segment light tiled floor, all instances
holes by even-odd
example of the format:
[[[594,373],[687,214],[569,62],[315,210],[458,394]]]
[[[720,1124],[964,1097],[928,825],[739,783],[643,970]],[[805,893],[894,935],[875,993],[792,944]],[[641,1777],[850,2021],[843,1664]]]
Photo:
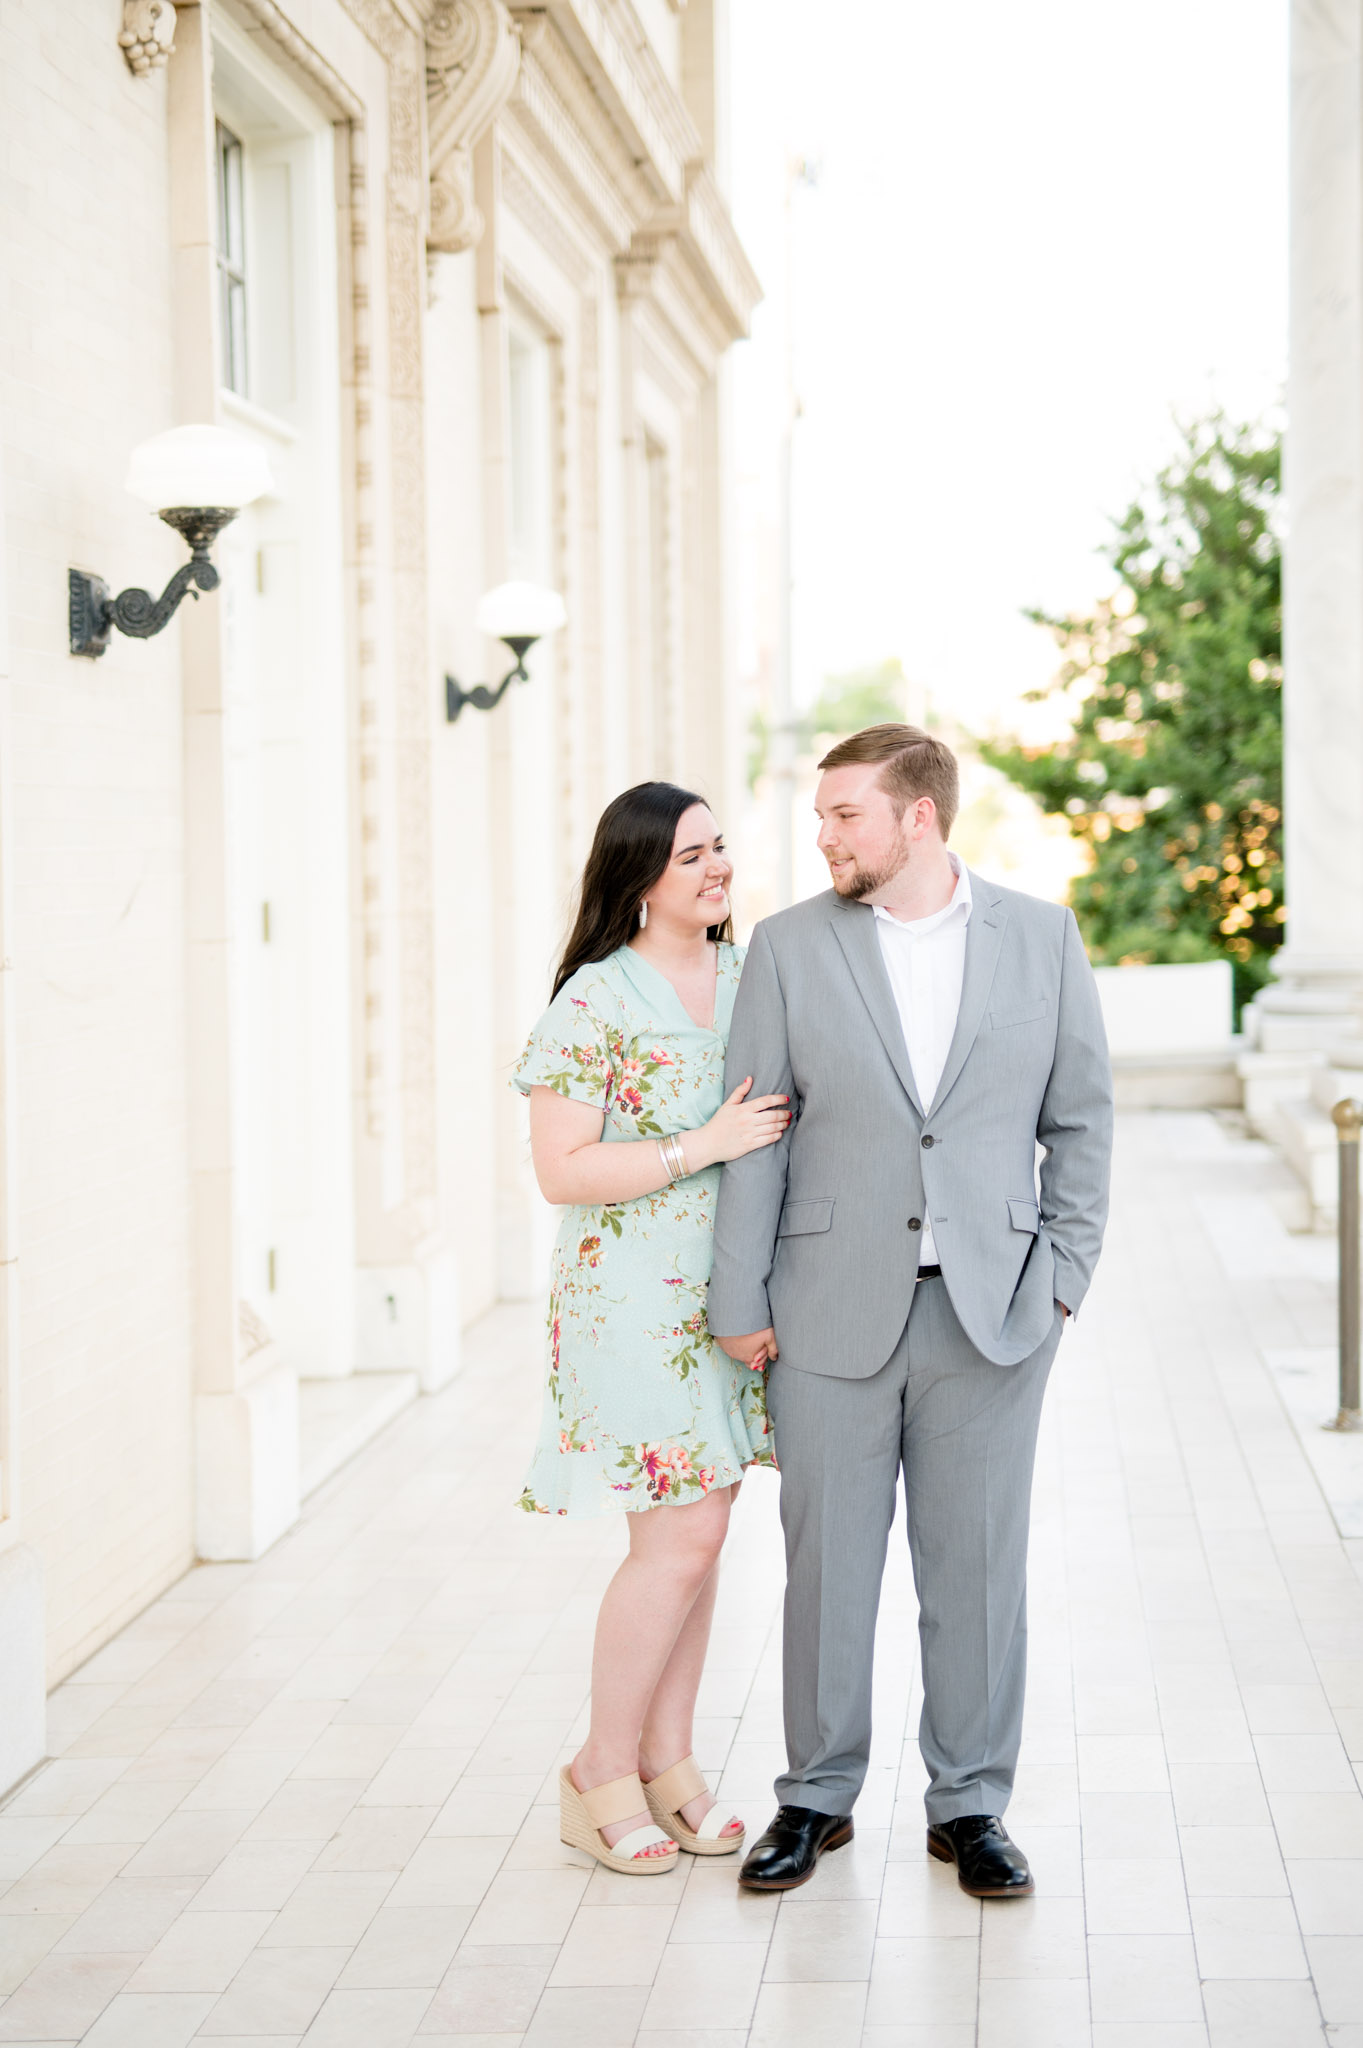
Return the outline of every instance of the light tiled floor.
[[[0,2042],[116,2048],[348,2048],[525,2047],[854,2048],[1363,2048],[1363,1545],[1340,1542],[1261,1354],[1331,1343],[1328,1248],[1284,1236],[1273,1205],[1287,1178],[1268,1153],[1205,1116],[1145,1116],[1123,1123],[1111,1244],[1091,1305],[1064,1341],[1045,1426],[1035,1514],[1030,1722],[1012,1825],[1038,1870],[1036,1900],[981,1910],[923,1850],[911,1586],[899,1541],[886,1582],[877,1682],[877,1747],[856,1840],[785,1901],[737,1893],[732,1864],[703,1861],[650,1881],[608,1875],[558,1844],[553,1779],[582,1722],[591,1617],[622,1540],[618,1525],[527,1519],[512,1508],[537,1411],[538,1317],[504,1310],[480,1329],[459,1384],[412,1409],[310,1502],[302,1523],[257,1565],[197,1569],[59,1691],[51,1705],[52,1763],[0,1812]],[[780,1751],[776,1481],[756,1474],[741,1504],[703,1703],[699,1753],[753,1827],[764,1825]]]

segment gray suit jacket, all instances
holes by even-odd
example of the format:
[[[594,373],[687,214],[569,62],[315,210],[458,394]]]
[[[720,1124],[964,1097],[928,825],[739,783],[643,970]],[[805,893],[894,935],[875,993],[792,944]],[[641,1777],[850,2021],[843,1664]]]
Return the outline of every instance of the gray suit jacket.
[[[945,1283],[960,1323],[976,1348],[997,1365],[1016,1364],[1035,1350],[1052,1327],[1056,1298],[1076,1312],[1088,1288],[1103,1239],[1112,1135],[1112,1081],[1097,990],[1073,915],[1067,909],[992,885],[971,871],[973,897],[958,1023],[935,1099],[926,1111],[920,1102],[870,908],[828,892],[761,922],[754,932],[735,1004],[726,1067],[726,1092],[751,1073],[754,1093],[789,1093],[796,1116],[784,1140],[725,1165],[718,1204],[707,1321],[716,1337],[775,1327],[783,1365],[849,1379],[871,1375],[888,1360],[908,1317],[927,1207]],[[1037,1193],[1036,1144],[1045,1149]]]

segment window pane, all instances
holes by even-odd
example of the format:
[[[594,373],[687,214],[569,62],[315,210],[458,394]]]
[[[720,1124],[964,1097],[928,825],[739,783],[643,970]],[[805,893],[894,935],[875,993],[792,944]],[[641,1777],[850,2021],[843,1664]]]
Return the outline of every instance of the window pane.
[[[222,124],[217,123],[219,224],[218,249],[220,258],[231,268],[240,272],[244,264],[244,216],[241,142]]]
[[[227,387],[241,395],[246,396],[246,298],[244,282],[230,276],[225,279],[224,371]]]
[[[223,381],[228,388],[244,396],[248,395],[246,286],[245,281],[243,148],[238,138],[219,121],[216,131],[218,230],[219,315]]]

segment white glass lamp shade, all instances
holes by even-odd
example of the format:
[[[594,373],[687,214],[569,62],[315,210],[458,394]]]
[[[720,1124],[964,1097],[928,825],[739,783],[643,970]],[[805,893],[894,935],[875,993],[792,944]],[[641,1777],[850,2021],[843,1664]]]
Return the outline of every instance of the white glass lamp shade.
[[[558,592],[529,583],[512,581],[498,586],[486,593],[479,603],[476,615],[477,629],[490,637],[510,641],[523,640],[528,642],[540,639],[562,627],[566,619],[565,603]]]
[[[273,479],[264,451],[247,435],[211,425],[191,425],[171,429],[142,442],[132,451],[126,481],[126,490],[155,510],[190,507],[238,509],[273,490]]]

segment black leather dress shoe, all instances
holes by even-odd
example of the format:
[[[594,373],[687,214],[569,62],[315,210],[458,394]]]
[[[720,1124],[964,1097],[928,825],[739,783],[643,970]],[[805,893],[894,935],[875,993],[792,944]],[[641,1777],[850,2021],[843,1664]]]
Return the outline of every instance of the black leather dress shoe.
[[[745,1887],[764,1890],[792,1889],[810,1880],[822,1852],[838,1847],[853,1839],[854,1828],[851,1816],[832,1816],[797,1806],[780,1806],[772,1823],[745,1858],[737,1880]]]
[[[1008,1898],[1032,1895],[1035,1887],[1025,1855],[1009,1837],[1000,1819],[982,1815],[962,1817],[927,1827],[927,1846],[930,1854],[940,1860],[956,1863],[961,1888],[976,1898]]]

